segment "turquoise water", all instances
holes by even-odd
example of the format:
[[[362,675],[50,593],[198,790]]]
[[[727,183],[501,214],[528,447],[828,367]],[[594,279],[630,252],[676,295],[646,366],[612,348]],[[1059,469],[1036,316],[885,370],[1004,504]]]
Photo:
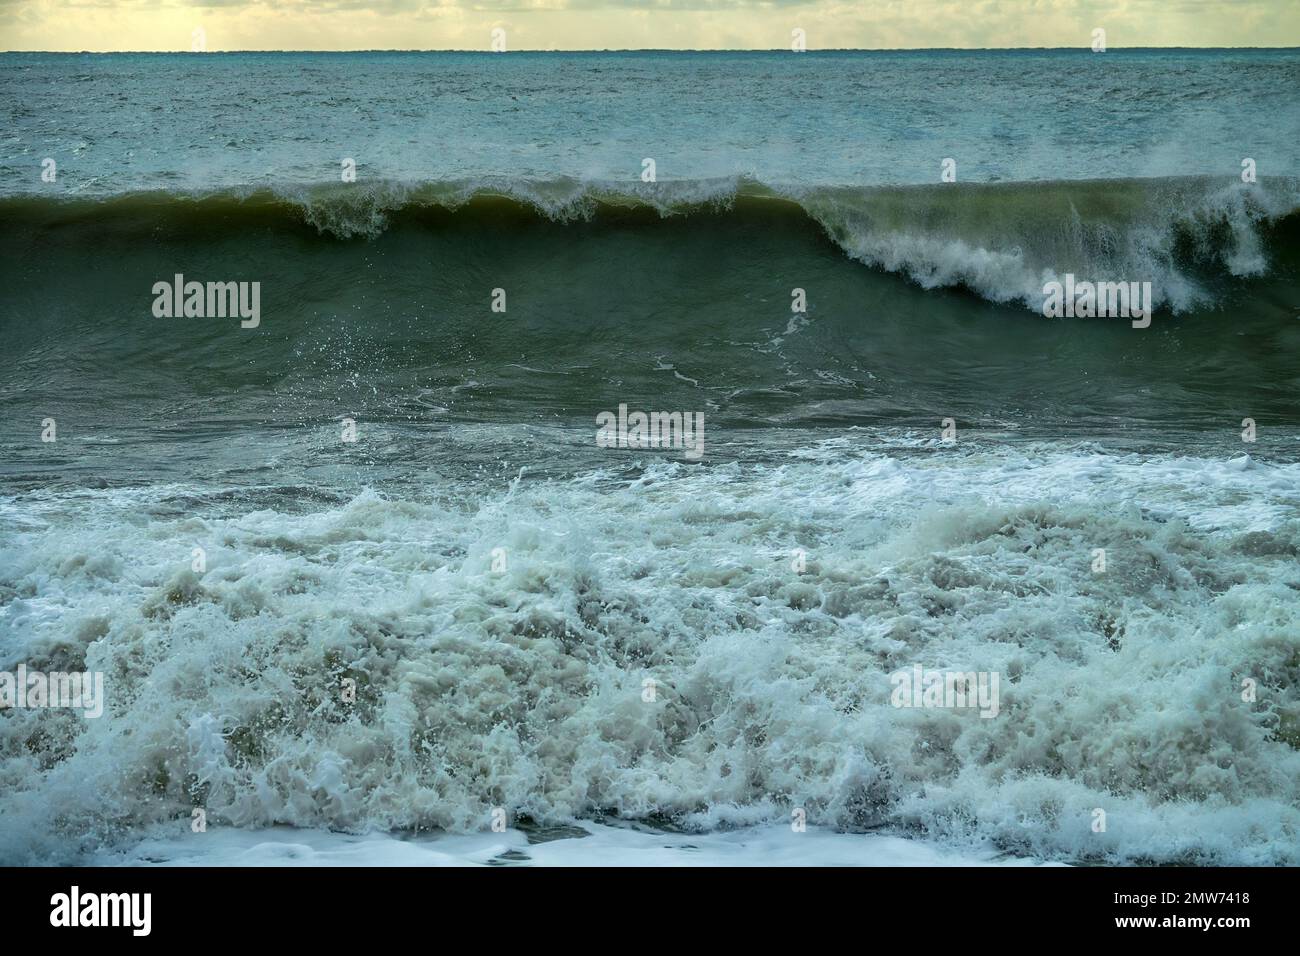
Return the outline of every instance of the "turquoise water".
[[[659,180],[697,180],[744,175],[775,185],[937,183],[942,158],[956,159],[958,180],[973,182],[1238,174],[1243,156],[1253,157],[1263,177],[1300,174],[1295,153],[1300,56],[1296,51],[1045,51],[961,52],[361,54],[4,54],[0,59],[0,113],[5,119],[0,162],[5,191],[111,193],[152,188],[203,189],[337,180],[342,157],[356,158],[361,179],[415,182],[482,178],[638,181],[644,157],[656,158]],[[48,155],[63,171],[57,190],[43,190],[38,165]]]

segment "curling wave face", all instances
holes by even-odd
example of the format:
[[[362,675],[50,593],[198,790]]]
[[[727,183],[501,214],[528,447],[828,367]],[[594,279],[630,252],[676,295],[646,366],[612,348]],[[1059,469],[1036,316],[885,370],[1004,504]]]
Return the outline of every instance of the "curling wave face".
[[[487,177],[464,181],[242,187],[212,192],[167,192],[62,201],[31,198],[0,201],[0,214],[19,222],[51,228],[157,219],[168,224],[231,226],[272,222],[279,217],[310,224],[323,236],[340,239],[377,238],[395,221],[466,219],[525,220],[532,215],[555,223],[600,221],[649,226],[654,218],[727,214],[752,220],[764,217],[772,228],[797,228],[798,218],[810,218],[850,259],[906,277],[924,288],[961,287],[993,302],[1019,304],[1040,313],[1046,285],[1069,274],[1085,281],[1150,282],[1153,306],[1174,313],[1218,303],[1223,281],[1269,274],[1276,258],[1269,246],[1274,228],[1300,210],[1300,179],[1285,177],[1250,184],[1226,177],[934,185],[897,187],[771,186],[746,178],[632,184],[558,179],[531,181]]]
[[[616,191],[572,182],[391,185],[190,196],[167,193],[80,200],[0,199],[5,334],[15,350],[4,393],[16,423],[63,403],[76,407],[86,429],[117,423],[227,422],[295,428],[350,413],[375,421],[590,422],[625,399],[705,412],[717,427],[900,425],[929,428],[945,414],[973,426],[1041,435],[1130,437],[1147,443],[1238,427],[1244,416],[1275,425],[1294,419],[1300,333],[1295,322],[1300,226],[1288,184],[1224,185],[1215,179],[815,190],[796,200],[749,181]],[[1139,331],[1123,318],[1044,318],[1040,279],[1125,272],[1156,277],[1153,326]],[[173,286],[178,273],[188,280],[259,282],[261,325],[245,331],[238,318],[157,317],[154,284]],[[100,476],[118,467],[90,456],[79,463]],[[505,291],[507,313],[491,312],[493,289]],[[91,386],[103,400],[87,408],[79,397]]]

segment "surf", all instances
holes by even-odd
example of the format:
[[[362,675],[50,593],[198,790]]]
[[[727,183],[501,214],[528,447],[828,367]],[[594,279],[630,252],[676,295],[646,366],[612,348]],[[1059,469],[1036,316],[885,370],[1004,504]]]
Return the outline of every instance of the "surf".
[[[417,223],[430,230],[469,220],[505,230],[525,228],[529,220],[566,224],[595,223],[649,231],[663,219],[721,216],[788,229],[802,218],[814,222],[846,257],[872,268],[901,275],[923,288],[962,288],[994,302],[1041,310],[1044,285],[1072,275],[1152,283],[1153,307],[1175,314],[1219,302],[1217,286],[1225,281],[1269,274],[1275,263],[1274,235],[1300,211],[1300,179],[1285,178],[1252,184],[1205,177],[916,186],[814,187],[770,185],[746,178],[631,184],[566,179],[511,181],[488,177],[474,180],[405,183],[393,181],[187,192],[159,191],[88,199],[12,197],[0,200],[0,217],[23,229],[133,230],[155,221],[176,229],[207,227],[221,234],[240,229],[310,227],[324,240],[374,240],[396,224]]]

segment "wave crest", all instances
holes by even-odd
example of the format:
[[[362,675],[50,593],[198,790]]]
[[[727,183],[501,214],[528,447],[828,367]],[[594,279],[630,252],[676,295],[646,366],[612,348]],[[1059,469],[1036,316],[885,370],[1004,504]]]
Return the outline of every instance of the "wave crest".
[[[665,217],[761,214],[814,219],[846,255],[871,267],[903,275],[925,288],[963,287],[992,302],[1041,308],[1044,285],[1072,273],[1080,281],[1151,282],[1153,305],[1178,312],[1216,302],[1216,287],[1226,281],[1267,274],[1271,267],[1270,231],[1300,210],[1300,178],[1278,178],[1255,184],[1206,177],[861,187],[796,187],[768,185],[742,176],[707,180],[619,183],[571,179],[513,180],[499,178],[411,183],[392,180],[247,189],[199,194],[149,193],[94,200],[0,200],[6,218],[26,215],[60,221],[130,215],[226,218],[262,217],[306,223],[323,237],[343,240],[376,239],[398,222],[455,217],[540,218],[557,223],[621,220],[648,226]]]

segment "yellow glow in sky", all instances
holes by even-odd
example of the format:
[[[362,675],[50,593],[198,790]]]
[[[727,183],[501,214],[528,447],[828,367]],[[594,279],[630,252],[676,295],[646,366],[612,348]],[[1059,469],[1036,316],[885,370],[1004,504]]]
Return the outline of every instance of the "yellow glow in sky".
[[[785,2],[778,0],[438,0],[238,0],[205,6],[157,0],[0,0],[0,50],[189,51],[200,38],[207,50],[489,49],[493,28],[505,28],[507,49],[788,49],[794,28],[805,30],[808,48],[1047,47],[1089,47],[1094,28],[1105,29],[1108,47],[1161,46],[1300,46],[1300,0],[884,0]]]

